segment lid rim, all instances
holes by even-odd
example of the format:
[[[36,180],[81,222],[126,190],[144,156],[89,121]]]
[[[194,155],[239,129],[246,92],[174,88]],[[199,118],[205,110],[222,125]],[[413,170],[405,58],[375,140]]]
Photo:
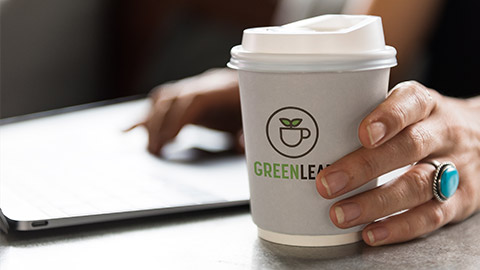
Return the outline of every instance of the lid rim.
[[[389,68],[397,65],[396,54],[396,50],[390,46],[386,46],[384,50],[373,51],[360,54],[288,54],[247,52],[242,49],[241,44],[232,48],[231,53],[232,56],[227,66],[233,69],[261,72],[335,72],[358,71]]]
[[[231,49],[231,53],[232,57],[246,58],[250,58],[257,57],[257,58],[268,57],[285,58],[292,57],[323,57],[327,58],[350,57],[358,57],[375,58],[388,55],[390,57],[396,57],[396,49],[391,46],[385,45],[384,49],[378,50],[374,50],[366,51],[359,53],[294,53],[262,52],[256,52],[244,50],[242,45],[236,45]]]
[[[227,64],[228,67],[233,69],[246,71],[263,72],[341,72],[360,71],[390,68],[396,66],[397,62],[395,58],[371,61],[345,62],[329,62],[320,63],[316,62],[306,63],[285,63],[285,65],[280,65],[278,63],[244,61],[232,58]]]

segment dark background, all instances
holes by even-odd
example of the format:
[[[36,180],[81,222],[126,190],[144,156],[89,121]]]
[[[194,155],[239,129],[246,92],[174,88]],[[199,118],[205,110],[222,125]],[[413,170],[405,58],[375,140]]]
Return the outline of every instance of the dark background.
[[[0,10],[0,117],[3,118],[113,98],[136,95],[145,95],[155,86],[164,82],[197,74],[213,67],[224,67],[228,61],[230,47],[240,43],[242,30],[248,27],[270,25],[277,0],[254,0],[232,1],[210,0],[164,0],[160,1],[148,0],[45,0],[41,1],[21,0],[1,0]]]

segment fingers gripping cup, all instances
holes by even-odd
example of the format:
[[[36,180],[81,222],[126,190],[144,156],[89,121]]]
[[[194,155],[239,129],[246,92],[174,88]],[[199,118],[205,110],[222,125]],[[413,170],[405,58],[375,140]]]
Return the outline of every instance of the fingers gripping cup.
[[[334,202],[375,187],[377,183],[375,179],[355,191],[346,194],[335,200],[326,200],[316,192],[315,177],[325,167],[361,146],[357,136],[357,129],[362,119],[386,98],[390,68],[396,65],[396,49],[385,45],[381,19],[375,16],[325,15],[277,27],[252,28],[244,31],[241,45],[232,48],[229,67],[239,70],[239,80],[251,201],[252,216],[261,238],[270,241],[289,245],[306,246],[325,246],[346,244],[361,240],[360,226],[348,229],[337,228],[329,218],[329,209]]]

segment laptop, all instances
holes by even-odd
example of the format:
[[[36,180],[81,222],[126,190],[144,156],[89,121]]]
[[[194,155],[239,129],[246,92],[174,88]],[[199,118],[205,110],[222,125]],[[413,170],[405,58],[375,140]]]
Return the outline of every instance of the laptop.
[[[206,209],[244,205],[249,203],[248,180],[244,156],[231,152],[232,139],[227,134],[191,125],[184,127],[175,140],[164,148],[162,159],[149,154],[146,149],[148,137],[145,129],[138,128],[128,132],[123,131],[146,116],[150,104],[147,98],[110,105],[58,113],[51,113],[47,116],[28,120],[4,119],[0,127],[0,222],[4,231],[11,230],[27,231],[150,216]]]

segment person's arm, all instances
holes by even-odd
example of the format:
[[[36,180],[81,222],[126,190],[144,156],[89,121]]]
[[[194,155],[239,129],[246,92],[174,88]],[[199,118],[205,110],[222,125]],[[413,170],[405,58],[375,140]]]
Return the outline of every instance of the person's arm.
[[[401,81],[406,80],[410,69],[412,69],[416,58],[427,42],[444,4],[445,0],[400,0],[348,0],[343,12],[353,14],[363,14],[374,15],[382,17],[386,43],[396,48],[397,52],[398,66],[392,70],[391,79],[391,85],[394,85]]]

